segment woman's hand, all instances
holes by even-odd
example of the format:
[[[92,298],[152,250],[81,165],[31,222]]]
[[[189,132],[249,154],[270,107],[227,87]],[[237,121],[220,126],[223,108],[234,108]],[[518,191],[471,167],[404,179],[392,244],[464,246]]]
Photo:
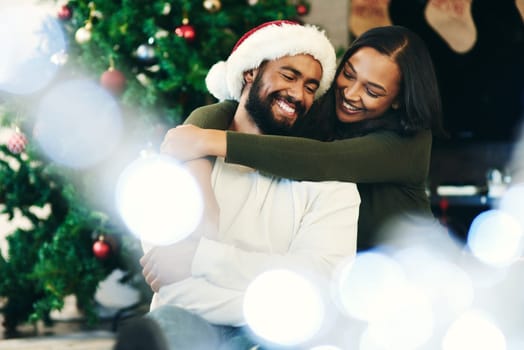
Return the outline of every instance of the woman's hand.
[[[179,126],[168,130],[160,147],[161,153],[169,155],[183,162],[208,156],[225,156],[226,150],[226,136],[224,131],[205,129],[200,128],[193,125],[188,124]]]

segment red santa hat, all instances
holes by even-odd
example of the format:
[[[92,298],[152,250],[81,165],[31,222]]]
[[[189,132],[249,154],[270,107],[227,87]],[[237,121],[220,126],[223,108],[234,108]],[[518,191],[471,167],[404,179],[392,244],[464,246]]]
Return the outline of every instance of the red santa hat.
[[[336,68],[336,56],[334,48],[323,31],[312,25],[302,25],[296,22],[283,20],[264,23],[250,30],[239,39],[227,60],[218,62],[212,66],[208,73],[205,81],[209,92],[219,100],[231,99],[239,101],[244,82],[243,73],[251,69],[256,69],[264,60],[272,60],[287,56],[302,54],[310,54],[321,63],[323,74],[315,98],[317,98],[325,93],[329,87],[335,74]]]

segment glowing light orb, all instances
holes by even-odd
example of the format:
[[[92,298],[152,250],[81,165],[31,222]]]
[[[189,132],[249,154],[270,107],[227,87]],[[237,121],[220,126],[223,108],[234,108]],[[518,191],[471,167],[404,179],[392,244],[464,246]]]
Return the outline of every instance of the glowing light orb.
[[[63,64],[63,60],[56,58],[65,56],[66,43],[64,34],[60,25],[56,19],[40,7],[27,5],[9,6],[3,5],[0,15],[0,46],[2,50],[0,57],[0,90],[17,94],[28,94],[39,90],[48,85],[55,76],[58,70]]]
[[[203,211],[203,198],[199,187],[193,176],[175,160],[166,156],[158,155],[147,155],[136,160],[126,167],[120,176],[117,184],[116,195],[117,208],[122,218],[132,233],[145,242],[155,245],[166,245],[175,243],[185,238],[195,230],[201,219]]]
[[[466,349],[485,350],[507,350],[507,345],[506,338],[498,326],[482,313],[478,311],[471,310],[462,315],[453,322],[447,331],[443,339],[442,346],[442,350],[462,350]]]
[[[390,300],[390,292],[397,289],[405,283],[405,276],[404,272],[398,263],[388,256],[378,253],[372,252],[358,253],[353,264],[349,265],[342,269],[337,279],[338,290],[337,294],[341,304],[347,314],[357,319],[369,321],[381,317],[384,311],[383,306],[386,305],[385,300]]]
[[[116,147],[120,141],[123,127],[120,108],[112,96],[90,80],[71,80],[58,85],[51,89],[41,100],[36,117],[33,133],[35,138],[48,157],[60,164],[74,168],[83,168],[91,166],[107,157]]]
[[[274,270],[263,273],[256,278],[246,290],[244,302],[244,315],[249,326],[255,334],[271,342],[287,346],[297,345],[310,339],[321,327],[325,313],[325,307],[319,292],[307,279],[289,270]]]
[[[428,296],[419,288],[409,284],[396,289],[388,289],[389,297],[378,301],[382,304],[376,305],[384,311],[379,317],[375,317],[369,324],[369,335],[375,339],[375,343],[380,344],[385,348],[409,350],[412,349],[418,349],[429,340],[433,334],[434,318],[431,302]]]
[[[522,229],[524,229],[524,184],[518,184],[510,187],[505,191],[500,200],[499,205],[499,209],[513,216],[519,222]]]
[[[480,213],[473,221],[468,232],[467,243],[473,254],[480,260],[487,264],[498,266],[506,266],[512,263],[523,254],[523,235],[522,228],[516,218],[501,210],[493,209]]]
[[[409,280],[423,290],[427,296],[431,299],[434,306],[435,313],[447,319],[453,319],[458,314],[471,306],[474,299],[474,291],[473,282],[470,276],[463,268],[452,261],[451,257],[445,255],[448,252],[434,251],[429,246],[414,246],[400,250],[394,254],[394,259],[400,263],[407,274]]]

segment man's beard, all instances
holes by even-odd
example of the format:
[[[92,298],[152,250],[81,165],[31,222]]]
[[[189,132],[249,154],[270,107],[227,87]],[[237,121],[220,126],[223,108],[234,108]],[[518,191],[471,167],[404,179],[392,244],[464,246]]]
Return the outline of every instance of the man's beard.
[[[267,97],[263,98],[260,97],[260,92],[262,85],[260,75],[257,75],[251,87],[245,107],[252,119],[263,134],[276,135],[289,135],[293,134],[294,124],[290,124],[283,121],[276,120],[273,114],[272,107],[273,101],[278,97],[282,98],[295,105],[297,115],[297,119],[301,118],[305,113],[304,105],[293,98],[288,96],[279,96],[278,92],[271,93]]]

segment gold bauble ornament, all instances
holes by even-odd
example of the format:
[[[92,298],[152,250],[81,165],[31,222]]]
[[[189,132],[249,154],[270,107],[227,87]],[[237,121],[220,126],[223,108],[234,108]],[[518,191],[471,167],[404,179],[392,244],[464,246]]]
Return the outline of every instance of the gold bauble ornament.
[[[204,0],[203,2],[203,6],[207,11],[212,13],[216,12],[220,10],[222,5],[220,0]]]

